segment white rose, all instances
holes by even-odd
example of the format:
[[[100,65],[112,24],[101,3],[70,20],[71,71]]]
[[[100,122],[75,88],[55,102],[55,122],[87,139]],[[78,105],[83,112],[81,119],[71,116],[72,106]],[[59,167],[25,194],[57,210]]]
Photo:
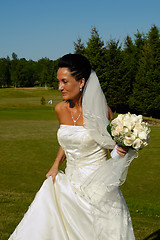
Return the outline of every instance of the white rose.
[[[112,120],[111,124],[112,126],[116,126],[120,124],[120,123],[119,119],[116,118]]]
[[[125,138],[124,140],[124,144],[127,146],[131,146],[133,142],[130,138]]]
[[[124,143],[127,146],[132,146],[137,150],[143,147],[148,145],[148,144],[150,129],[147,122],[146,124],[143,120],[142,115],[140,115],[132,114],[128,112],[127,114],[119,114],[118,117],[114,119],[111,123],[111,131],[115,141],[119,141]]]
[[[131,124],[132,123],[128,120],[129,121],[126,120],[124,121],[123,122],[123,126],[126,127],[130,130],[132,129]]]
[[[132,132],[131,132],[126,136],[129,137],[134,141],[136,139],[136,135]]]
[[[135,125],[135,128],[133,129],[137,129],[139,131],[143,131],[143,127],[138,121]]]
[[[126,121],[131,121],[131,114],[129,112],[128,114],[124,114],[124,116],[123,120]]]
[[[138,135],[138,131],[135,127],[133,130],[133,134],[137,137]]]
[[[120,114],[119,114],[117,118],[118,121],[122,122],[124,118],[124,115]]]
[[[147,139],[147,133],[144,131],[142,131],[138,133],[139,138],[142,140],[145,139],[143,140]]]
[[[137,117],[134,113],[133,116],[132,114],[130,119],[133,126],[135,126],[135,125],[137,121]]]
[[[143,119],[142,116],[142,115],[138,115],[137,118],[141,123]]]
[[[139,150],[141,147],[142,141],[138,138],[136,139],[135,140],[132,145],[134,149],[135,148],[137,150]]]
[[[124,144],[127,146],[131,146],[133,142],[135,139],[135,135],[134,134],[130,134],[130,133],[126,135],[124,139]]]
[[[119,132],[114,129],[114,130],[111,131],[113,137],[114,136],[118,136],[119,134]]]
[[[122,125],[118,125],[115,129],[117,132],[122,133],[123,131],[123,126]]]
[[[145,126],[143,127],[145,128],[143,128],[146,133],[146,134],[150,135],[148,134],[152,131],[151,130],[147,125]]]
[[[131,130],[133,130],[135,126],[135,122],[133,120],[131,123]]]
[[[130,130],[126,127],[123,127],[123,134],[127,134],[129,131]]]
[[[128,120],[130,117],[128,114],[125,114],[123,120]]]

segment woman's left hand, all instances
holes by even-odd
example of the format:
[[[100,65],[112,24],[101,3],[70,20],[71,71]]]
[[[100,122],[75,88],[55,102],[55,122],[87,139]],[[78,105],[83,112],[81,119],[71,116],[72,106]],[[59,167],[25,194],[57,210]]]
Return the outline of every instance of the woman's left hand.
[[[127,153],[129,149],[125,147],[119,145],[118,144],[116,149],[118,154],[122,156],[125,156]]]

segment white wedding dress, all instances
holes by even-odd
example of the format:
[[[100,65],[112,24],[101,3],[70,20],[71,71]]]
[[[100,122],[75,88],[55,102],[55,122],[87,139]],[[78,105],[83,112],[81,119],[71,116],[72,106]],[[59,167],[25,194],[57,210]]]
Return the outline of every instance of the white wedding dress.
[[[118,185],[125,181],[127,168],[130,162],[129,157],[118,159],[114,157],[107,161],[107,150],[103,148],[92,139],[87,129],[82,126],[61,125],[58,131],[58,140],[65,152],[67,160],[67,165],[65,173],[59,172],[54,184],[51,177],[45,180],[42,186],[24,217],[8,240],[96,240],[135,240],[130,216],[127,206]],[[117,166],[122,159],[126,159],[122,162],[123,167]],[[101,177],[101,171],[106,171],[106,176]],[[103,182],[104,177],[109,182]],[[121,173],[118,173],[120,168]]]

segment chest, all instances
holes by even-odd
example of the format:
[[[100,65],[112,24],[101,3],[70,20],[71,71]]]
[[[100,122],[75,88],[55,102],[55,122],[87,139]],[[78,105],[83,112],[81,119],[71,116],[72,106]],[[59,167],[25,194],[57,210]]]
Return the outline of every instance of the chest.
[[[83,114],[82,112],[78,113],[80,112],[73,112],[66,110],[67,111],[63,111],[60,117],[60,124],[67,125],[73,125],[75,124],[77,126],[83,126]]]

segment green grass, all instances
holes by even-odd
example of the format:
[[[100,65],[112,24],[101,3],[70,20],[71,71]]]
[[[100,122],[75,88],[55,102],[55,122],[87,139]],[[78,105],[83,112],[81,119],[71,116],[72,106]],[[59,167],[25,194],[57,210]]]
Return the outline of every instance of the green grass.
[[[56,135],[58,124],[53,108],[62,99],[58,91],[48,90],[41,88],[36,89],[0,89],[0,167],[1,171],[0,192],[0,202],[1,206],[0,221],[0,240],[6,240],[12,232],[23,216],[45,178],[45,175],[51,166],[57,154],[58,146]],[[129,208],[131,215],[136,237],[137,240],[142,240],[159,229],[160,215],[160,198],[159,194],[160,184],[159,164],[160,158],[160,126],[151,127],[151,138],[149,146],[139,152],[139,157],[132,162],[129,170],[127,180],[122,187],[123,194]],[[40,100],[43,95],[46,101],[53,99],[53,106],[47,104],[42,107]],[[60,168],[64,169],[65,164]]]
[[[20,108],[24,107],[29,108],[38,107],[42,107],[41,102],[42,95],[45,98],[46,106],[48,102],[51,98],[53,101],[53,106],[55,106],[60,100],[61,102],[61,97],[60,93],[56,90],[52,90],[52,89],[45,90],[45,88],[27,88],[29,89],[23,88],[17,88],[7,89],[9,88],[4,89],[0,88],[0,107],[1,109],[5,108]]]

